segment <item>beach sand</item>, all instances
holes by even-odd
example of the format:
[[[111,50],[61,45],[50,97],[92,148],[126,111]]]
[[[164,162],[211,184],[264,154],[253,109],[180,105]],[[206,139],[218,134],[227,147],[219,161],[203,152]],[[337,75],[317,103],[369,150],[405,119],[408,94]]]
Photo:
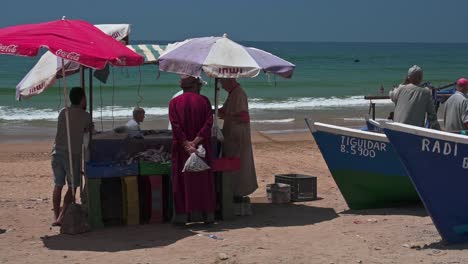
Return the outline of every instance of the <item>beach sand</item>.
[[[254,132],[254,152],[260,188],[253,195],[253,216],[237,218],[231,221],[222,221],[210,227],[196,225],[186,228],[175,227],[170,224],[110,227],[75,236],[59,235],[59,229],[49,227],[52,221],[51,200],[52,180],[49,154],[51,141],[0,143],[0,228],[7,231],[0,234],[0,263],[219,263],[468,263],[467,245],[449,246],[443,244],[430,218],[422,206],[374,210],[350,211],[337,188],[317,147],[308,133],[279,134],[263,134]],[[274,181],[274,175],[281,173],[301,173],[318,177],[318,192],[320,199],[315,201],[282,205],[269,204],[266,199],[265,185]],[[216,240],[202,234],[214,234],[224,240]]]

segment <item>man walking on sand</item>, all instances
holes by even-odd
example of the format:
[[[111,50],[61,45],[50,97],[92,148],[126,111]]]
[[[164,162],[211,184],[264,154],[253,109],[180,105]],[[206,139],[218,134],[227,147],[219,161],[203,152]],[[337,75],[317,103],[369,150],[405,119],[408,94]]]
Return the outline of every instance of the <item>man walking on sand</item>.
[[[90,128],[91,122],[90,114],[85,111],[86,107],[86,97],[83,89],[79,87],[75,87],[70,90],[69,96],[71,105],[68,109],[70,132],[70,136],[73,170],[73,180],[69,164],[69,153],[66,124],[65,108],[61,110],[58,118],[57,129],[54,146],[53,146],[51,163],[54,176],[53,203],[54,219],[53,226],[57,226],[61,225],[63,218],[63,214],[67,206],[73,201],[72,190],[72,186],[77,187],[80,185],[81,173],[83,134]],[[62,191],[66,181],[68,189],[65,195],[62,210],[60,210]]]

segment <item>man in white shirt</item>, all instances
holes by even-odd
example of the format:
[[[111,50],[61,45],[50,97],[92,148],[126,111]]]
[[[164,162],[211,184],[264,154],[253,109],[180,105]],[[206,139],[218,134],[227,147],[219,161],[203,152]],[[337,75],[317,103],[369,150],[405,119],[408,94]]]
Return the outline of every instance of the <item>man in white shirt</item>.
[[[140,125],[144,120],[145,116],[145,111],[143,108],[137,107],[133,109],[133,118],[127,122],[126,126],[129,137],[133,138],[136,137],[141,137],[143,136],[141,132]]]

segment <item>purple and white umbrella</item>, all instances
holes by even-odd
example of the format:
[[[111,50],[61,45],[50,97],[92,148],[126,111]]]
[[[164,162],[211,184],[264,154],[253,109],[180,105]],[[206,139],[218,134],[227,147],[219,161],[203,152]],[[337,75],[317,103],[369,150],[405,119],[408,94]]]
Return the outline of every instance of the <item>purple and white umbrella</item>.
[[[157,62],[161,71],[171,72],[199,77],[203,70],[208,77],[215,78],[215,111],[214,134],[219,133],[217,115],[218,117],[218,93],[217,78],[240,78],[244,77],[251,78],[256,77],[261,71],[278,75],[287,78],[291,78],[296,65],[265,51],[253,48],[245,47],[227,38],[226,33],[221,37],[207,37],[188,39],[184,41],[168,45],[165,51],[159,58]]]
[[[203,70],[208,77],[217,78],[240,78],[245,77],[249,78],[256,77],[262,71],[266,73],[271,73],[279,75],[286,78],[291,78],[295,65],[268,52],[253,48],[245,47],[231,40],[224,33],[223,37],[206,37],[189,39],[179,43],[175,43],[164,53],[159,57],[158,61],[160,70],[163,71],[196,76],[200,76]]]

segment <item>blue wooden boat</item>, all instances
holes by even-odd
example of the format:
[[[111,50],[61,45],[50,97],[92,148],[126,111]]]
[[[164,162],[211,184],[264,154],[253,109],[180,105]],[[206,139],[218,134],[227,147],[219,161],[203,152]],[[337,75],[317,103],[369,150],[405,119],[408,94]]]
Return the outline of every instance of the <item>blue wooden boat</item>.
[[[368,131],[380,133],[384,133],[382,128],[379,122],[376,121],[371,119],[367,116],[365,117],[367,130]]]
[[[433,130],[396,123],[389,123],[383,127],[385,132],[404,165],[418,193],[442,238],[446,241],[454,243],[463,242],[468,242],[468,136]]]
[[[312,124],[306,119],[307,124],[339,189],[347,203],[350,209],[363,209],[392,207],[420,201],[407,175],[403,166],[384,134],[371,132],[325,124],[316,122]]]

